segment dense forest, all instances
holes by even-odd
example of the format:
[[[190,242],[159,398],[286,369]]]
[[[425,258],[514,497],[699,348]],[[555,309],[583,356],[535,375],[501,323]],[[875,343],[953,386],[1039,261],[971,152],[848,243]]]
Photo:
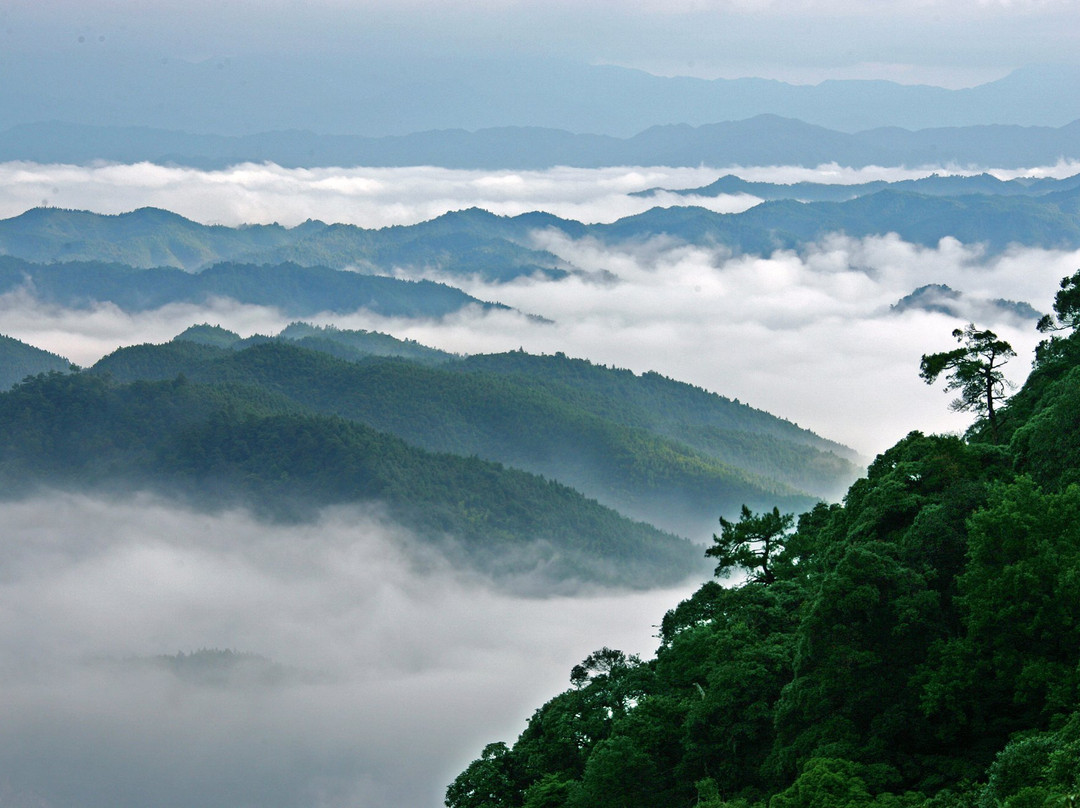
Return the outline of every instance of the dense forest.
[[[1002,407],[994,408],[996,368],[1009,351],[989,331],[957,330],[960,349],[922,359],[928,381],[944,368],[963,393],[956,406],[982,415],[964,437],[912,433],[872,462],[866,477],[853,483],[842,503],[818,505],[797,518],[772,510],[723,521],[708,554],[717,560],[717,577],[662,617],[656,658],[644,660],[604,647],[570,670],[570,688],[537,709],[515,743],[493,742],[447,789],[449,808],[840,808],[848,806],[963,808],[1074,806],[1080,789],[1080,338],[1080,273],[1064,280],[1052,314],[1039,324],[1051,336],[1039,346],[1028,382]],[[990,346],[989,360],[972,350]]]
[[[836,498],[861,471],[853,451],[752,407],[652,373],[638,374],[560,355],[534,356],[523,352],[455,357],[382,335],[293,325],[275,339],[257,336],[245,339],[205,326],[190,329],[168,344],[129,346],[104,357],[89,371],[118,381],[186,379],[209,384],[242,384],[284,397],[307,411],[344,418],[393,435],[426,450],[489,460],[562,482],[625,514],[699,541],[707,538],[718,513],[736,513],[743,502],[759,507],[776,502],[789,509],[805,509],[821,498]]]
[[[539,590],[568,589],[585,582],[645,588],[680,581],[700,567],[695,544],[640,522],[633,521],[559,483],[481,459],[426,451],[352,420],[314,413],[267,389],[231,382],[200,384],[181,375],[170,380],[121,382],[92,373],[50,373],[33,377],[0,396],[0,483],[7,498],[48,488],[110,494],[140,490],[183,499],[198,508],[247,507],[263,519],[311,520],[324,506],[374,504],[412,531],[435,552],[505,581],[528,575]]]
[[[21,381],[27,376],[50,371],[67,371],[71,364],[67,359],[47,351],[29,345],[7,336],[0,335],[0,391],[6,390]]]

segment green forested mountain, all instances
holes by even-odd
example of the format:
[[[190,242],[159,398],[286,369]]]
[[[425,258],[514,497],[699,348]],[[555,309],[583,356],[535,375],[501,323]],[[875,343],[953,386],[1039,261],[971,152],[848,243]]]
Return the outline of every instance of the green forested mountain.
[[[531,233],[552,228],[574,238],[591,236],[612,244],[664,235],[694,244],[723,245],[738,253],[768,254],[778,249],[796,249],[837,231],[855,237],[896,233],[909,242],[932,246],[948,236],[998,252],[1012,245],[1075,249],[1080,243],[1080,186],[1066,181],[1040,195],[999,193],[970,183],[954,185],[949,177],[922,186],[892,186],[842,201],[799,202],[790,197],[766,202],[741,213],[722,214],[695,207],[657,208],[607,224],[588,225],[537,212],[507,218],[476,209],[452,212],[423,223],[370,230],[350,225],[307,222],[291,229],[273,225],[234,228],[202,226],[165,211],[142,209],[115,217],[53,209],[36,209],[0,222],[0,254],[48,265],[65,261],[64,270],[37,268],[32,273],[55,289],[50,272],[88,272],[87,263],[114,262],[141,268],[169,266],[210,275],[202,281],[154,269],[157,274],[113,279],[118,269],[98,268],[99,282],[126,287],[138,278],[154,278],[150,289],[143,287],[123,294],[187,300],[191,294],[228,294],[240,286],[251,296],[251,265],[275,264],[282,278],[269,288],[288,286],[294,293],[315,281],[325,285],[331,277],[338,292],[376,283],[388,286],[391,280],[352,273],[351,280],[325,275],[329,268],[375,273],[437,271],[450,276],[480,276],[490,281],[506,281],[523,276],[559,278],[577,270],[546,251],[534,249]],[[301,286],[288,279],[307,266],[314,272]],[[349,291],[339,310],[362,292]],[[967,192],[953,195],[941,190],[960,187]],[[9,268],[8,287],[18,279]]]
[[[513,236],[518,228],[507,228],[498,218],[481,212],[461,211],[416,225],[370,230],[350,225],[309,221],[288,229],[277,224],[231,227],[202,225],[165,210],[145,208],[114,216],[50,208],[37,208],[0,222],[0,253],[40,264],[100,262],[120,264],[141,269],[172,267],[195,272],[223,263],[282,264],[387,272],[397,267],[434,268],[458,275],[478,274],[497,281],[537,273],[560,278],[567,270],[552,254],[531,249]]]
[[[71,364],[67,359],[0,334],[0,391],[8,389],[28,376],[53,371],[67,371]]]
[[[571,688],[537,709],[514,744],[492,743],[448,788],[449,808],[691,808],[903,808],[978,808],[1073,805],[1080,788],[1080,333],[1043,342],[1028,381],[990,423],[977,422],[965,438],[912,433],[874,461],[866,477],[853,484],[841,504],[821,504],[800,516],[793,532],[768,512],[725,523],[713,549],[720,573],[740,575],[726,586],[711,580],[662,618],[657,656],[645,662],[604,647],[571,670]],[[1080,306],[1071,309],[1057,322],[1076,327]]]
[[[641,376],[561,356],[536,358],[522,353],[431,363],[373,356],[350,362],[324,352],[321,344],[258,340],[236,351],[180,339],[164,345],[123,348],[102,359],[91,371],[122,381],[171,379],[179,375],[209,384],[240,383],[281,395],[309,410],[339,416],[394,435],[428,450],[483,458],[556,479],[630,516],[694,538],[709,537],[719,513],[734,513],[744,501],[759,506],[775,500],[790,508],[808,508],[816,498],[836,494],[859,473],[851,451],[773,416],[655,374]]]
[[[292,342],[304,347],[353,361],[368,356],[398,356],[422,362],[438,364],[454,359],[456,355],[423,345],[413,340],[399,339],[384,333],[359,330],[340,329],[332,326],[317,326],[302,322],[294,322],[281,331],[275,338]],[[246,338],[218,326],[203,324],[190,327],[173,339],[225,348],[238,349],[269,340],[269,336],[257,336]]]
[[[244,504],[266,518],[305,519],[325,505],[377,503],[436,551],[498,577],[541,588],[571,586],[582,582],[641,587],[675,583],[700,567],[699,551],[690,542],[628,519],[561,484],[482,460],[425,451],[354,421],[314,413],[263,387],[225,383],[207,386],[178,377],[168,381],[122,383],[85,373],[39,375],[0,395],[0,485],[9,497],[47,486],[99,492],[142,490],[183,497],[202,507]],[[215,350],[191,343],[173,343],[191,352]]]
[[[24,287],[40,302],[72,308],[86,308],[98,303],[111,303],[125,311],[137,312],[155,309],[173,303],[205,304],[213,298],[228,298],[242,303],[275,307],[290,316],[308,316],[322,312],[351,312],[362,308],[385,316],[440,317],[472,304],[488,310],[507,306],[479,301],[456,288],[426,280],[414,281],[343,271],[322,266],[302,266],[290,263],[268,265],[218,263],[197,274],[174,268],[162,267],[143,269],[95,260],[39,264],[8,256],[0,256],[0,294]]]

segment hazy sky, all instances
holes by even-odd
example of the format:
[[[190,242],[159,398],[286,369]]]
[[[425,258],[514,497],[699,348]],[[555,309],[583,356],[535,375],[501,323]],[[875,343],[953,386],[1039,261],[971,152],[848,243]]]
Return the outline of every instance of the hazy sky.
[[[187,0],[9,0],[0,7],[0,51],[49,53],[79,48],[99,52],[145,51],[176,59],[198,60],[252,54],[343,54],[394,60],[419,57],[558,57],[586,63],[636,66],[659,74],[710,77],[763,76],[810,83],[827,78],[888,78],[908,83],[968,86],[998,77],[1023,64],[1074,60],[1080,45],[1080,7],[1072,0],[880,0],[868,4],[845,0],[557,0]]]

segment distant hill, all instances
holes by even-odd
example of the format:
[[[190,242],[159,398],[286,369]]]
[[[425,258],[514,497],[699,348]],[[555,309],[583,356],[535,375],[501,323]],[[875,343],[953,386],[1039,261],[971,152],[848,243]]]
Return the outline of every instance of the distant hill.
[[[289,263],[270,265],[219,263],[196,274],[173,268],[140,269],[91,259],[44,265],[0,255],[0,294],[24,287],[42,302],[73,308],[85,308],[98,303],[110,303],[127,312],[147,311],[173,303],[204,304],[215,298],[228,298],[241,303],[276,307],[288,316],[304,317],[323,312],[346,312],[364,309],[387,316],[440,317],[471,305],[486,309],[508,309],[502,304],[482,302],[451,286],[426,280],[413,281]]]
[[[20,382],[26,377],[52,371],[65,372],[69,370],[71,363],[65,358],[0,334],[0,391],[6,390]]]
[[[398,298],[400,306],[449,310],[474,301],[459,291],[423,282],[410,288],[391,278],[331,271],[361,267],[366,272],[425,274],[434,270],[450,277],[478,275],[496,283],[527,275],[555,280],[580,271],[551,254],[534,248],[533,233],[553,229],[575,239],[588,236],[613,244],[664,235],[687,243],[726,246],[734,253],[769,254],[778,249],[795,249],[838,231],[854,237],[895,233],[912,243],[933,246],[947,236],[997,253],[1012,245],[1068,249],[1080,247],[1080,185],[1062,183],[1041,195],[977,193],[958,195],[924,195],[889,188],[840,202],[800,202],[789,199],[765,202],[738,214],[722,214],[698,207],[656,208],[606,224],[585,224],[538,212],[505,218],[476,208],[453,212],[419,224],[371,230],[350,225],[309,222],[293,228],[270,226],[262,248],[255,246],[248,228],[208,227],[150,208],[116,216],[38,208],[0,222],[0,290],[18,286],[23,276],[33,276],[39,292],[74,301],[77,287],[109,288],[108,299],[141,307],[160,300],[200,300],[211,294],[232,296],[242,290],[251,303],[286,293],[298,301],[290,313],[302,317],[331,300],[350,307],[375,291]],[[141,268],[149,258],[147,243],[168,244],[173,265],[207,276],[193,277],[159,268],[143,276],[102,262],[122,261]],[[36,268],[14,262],[16,258],[43,264],[70,263]],[[186,253],[173,248],[182,240]]]
[[[358,270],[365,273],[403,268],[435,269],[461,275],[479,275],[492,280],[507,280],[524,275],[564,276],[567,270],[554,255],[521,244],[522,227],[511,228],[482,211],[460,211],[415,225],[371,230],[348,225],[310,221],[288,229],[275,224],[234,227],[202,225],[163,209],[145,208],[114,216],[52,208],[35,208],[0,223],[0,253],[40,263],[92,261],[118,263],[137,268],[176,267],[195,272],[220,263],[296,264]]]
[[[541,593],[586,584],[649,587],[675,583],[703,567],[700,546],[623,517],[563,485],[479,459],[428,452],[353,421],[312,413],[273,393],[232,384],[204,385],[178,378],[168,381],[123,383],[87,373],[38,376],[0,396],[0,489],[10,498],[44,487],[100,493],[146,490],[187,500],[192,506],[213,508],[245,505],[265,519],[306,520],[326,505],[379,504],[391,518],[409,527],[433,553],[441,553],[513,585]]]
[[[504,126],[467,131],[460,129],[436,129],[392,136],[325,135],[293,131],[273,131],[241,136],[201,135],[141,127],[94,126],[52,122],[19,124],[0,133],[0,160],[87,164],[102,160],[125,163],[144,162],[215,169],[248,162],[269,162],[286,167],[434,165],[459,169],[542,169],[560,166],[591,168],[624,165],[710,166],[791,165],[814,167],[831,162],[846,166],[962,166],[1016,168],[1055,164],[1062,159],[1080,159],[1080,105],[1075,115],[1053,126],[991,125],[939,126],[915,130],[893,127],[843,131],[771,113],[684,123],[656,123],[625,137],[532,126]]]
[[[705,186],[687,189],[669,189],[655,188],[630,194],[634,196],[648,198],[661,192],[683,196],[712,197],[742,194],[754,196],[763,200],[797,200],[806,202],[823,201],[841,202],[885,190],[915,193],[927,196],[996,195],[1011,196],[1039,196],[1055,192],[1074,190],[1080,186],[1080,174],[1061,180],[1044,177],[1025,177],[1004,181],[990,174],[984,173],[971,176],[934,174],[928,177],[890,182],[884,180],[855,184],[836,184],[805,182],[786,184],[746,181],[735,175],[728,174]]]
[[[737,253],[769,254],[778,249],[797,249],[834,232],[856,237],[895,233],[908,242],[935,247],[942,238],[953,237],[965,244],[983,244],[989,253],[997,253],[1012,245],[1073,249],[1080,245],[1080,190],[1073,189],[1037,197],[976,195],[950,197],[910,194],[887,189],[843,202],[802,203],[791,200],[765,202],[739,214],[720,214],[694,207],[658,208],[608,224],[590,225],[588,233],[612,244],[662,234],[688,243],[725,245]]]
[[[283,397],[306,410],[342,417],[397,436],[426,450],[478,457],[556,479],[630,516],[694,538],[709,537],[721,513],[735,513],[744,501],[760,507],[776,501],[804,508],[820,497],[832,497],[860,473],[854,452],[766,413],[651,373],[643,376],[564,357],[534,357],[518,353],[451,360],[436,366],[415,361],[373,356],[350,363],[320,350],[323,346],[266,339],[230,350],[191,343],[182,337],[172,343],[122,348],[98,362],[91,371],[120,381],[185,379],[214,384],[240,384]]]
[[[1002,299],[984,300],[973,300],[968,296],[943,284],[930,284],[919,287],[890,307],[892,312],[899,313],[915,309],[924,311],[941,313],[961,320],[981,321],[990,310],[999,315],[1003,313],[1009,314],[1018,319],[1036,322],[1043,315],[1026,302]]]

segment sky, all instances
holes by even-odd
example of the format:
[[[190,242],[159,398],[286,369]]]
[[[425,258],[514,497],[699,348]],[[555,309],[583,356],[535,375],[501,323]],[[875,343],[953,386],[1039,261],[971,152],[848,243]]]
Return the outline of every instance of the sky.
[[[75,48],[105,52],[152,52],[166,58],[201,60],[258,54],[363,55],[386,60],[389,66],[403,58],[502,58],[508,55],[564,59],[587,64],[613,64],[643,69],[659,75],[684,75],[704,78],[758,76],[811,84],[830,78],[880,78],[956,88],[995,79],[1022,65],[1069,58],[1080,46],[1080,11],[1072,0],[883,0],[868,4],[841,0],[592,0],[588,2],[529,0],[333,0],[149,0],[135,4],[129,0],[8,0],[0,9],[0,53],[58,53]]]

